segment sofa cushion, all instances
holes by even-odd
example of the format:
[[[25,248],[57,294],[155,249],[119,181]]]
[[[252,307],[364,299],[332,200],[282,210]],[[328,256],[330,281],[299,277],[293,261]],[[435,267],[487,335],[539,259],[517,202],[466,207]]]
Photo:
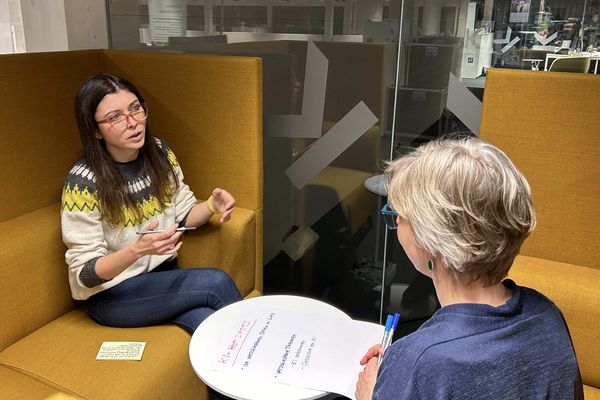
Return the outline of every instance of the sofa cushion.
[[[114,399],[201,399],[206,398],[206,389],[192,369],[189,359],[188,352],[190,337],[184,330],[174,325],[167,325],[130,329],[120,329],[101,326],[92,321],[82,310],[76,309],[48,324],[12,345],[0,353],[0,366],[7,367],[35,378],[48,386],[89,399],[107,400]],[[96,356],[103,341],[142,341],[147,343],[141,361],[96,361]]]
[[[584,398],[587,400],[600,400],[600,389],[591,386],[585,385],[584,386]]]
[[[515,260],[508,276],[520,285],[535,289],[547,296],[556,304],[565,316],[573,341],[584,384],[600,388],[600,365],[597,358],[600,351],[600,330],[596,327],[600,317],[600,270],[591,268],[525,256],[518,256]]]
[[[78,398],[66,394],[59,390],[20,372],[4,367],[0,367],[0,398],[4,400],[24,400],[53,399],[57,400],[62,397],[53,397],[57,395],[64,395],[63,399],[74,399]]]
[[[0,294],[0,344],[0,351],[12,343],[74,308],[74,304],[70,294],[67,275],[67,267],[64,260],[65,247],[61,239],[59,202],[55,204],[0,223]]]
[[[587,400],[600,400],[600,389],[593,387],[594,386],[583,385],[583,397]]]

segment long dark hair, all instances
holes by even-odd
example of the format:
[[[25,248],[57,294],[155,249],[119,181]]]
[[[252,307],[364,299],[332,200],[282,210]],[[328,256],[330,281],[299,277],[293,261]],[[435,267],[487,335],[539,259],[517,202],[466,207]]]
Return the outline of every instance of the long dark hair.
[[[96,179],[95,185],[99,198],[100,211],[104,219],[114,225],[124,225],[130,222],[137,224],[143,222],[143,214],[140,207],[129,192],[125,181],[118,170],[117,165],[106,149],[104,141],[95,137],[99,129],[95,119],[95,115],[98,105],[106,95],[122,90],[132,92],[144,107],[147,107],[143,97],[137,88],[130,82],[120,77],[111,74],[103,73],[92,76],[83,83],[75,98],[74,107],[79,133],[85,152],[85,158]],[[151,186],[150,190],[157,199],[162,209],[170,201],[178,186],[174,168],[146,125],[144,146],[139,150],[144,162],[144,175],[150,178]],[[135,221],[126,221],[125,209],[132,210],[135,216]]]

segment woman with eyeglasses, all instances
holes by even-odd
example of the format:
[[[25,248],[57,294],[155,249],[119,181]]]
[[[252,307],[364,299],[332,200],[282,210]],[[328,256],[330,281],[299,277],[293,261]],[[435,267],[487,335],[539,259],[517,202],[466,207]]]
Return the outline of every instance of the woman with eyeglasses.
[[[82,302],[83,307],[93,320],[104,325],[119,327],[136,327],[171,322],[192,333],[204,319],[216,310],[241,299],[237,286],[225,272],[211,268],[178,269],[177,252],[182,246],[183,229],[202,226],[217,212],[222,224],[229,220],[235,201],[231,194],[220,188],[214,189],[206,201],[198,203],[190,188],[184,183],[182,171],[173,152],[165,143],[151,134],[147,125],[148,106],[139,91],[127,80],[108,74],[98,74],[84,82],[75,97],[75,115],[85,154],[68,172],[62,194],[61,224],[63,240],[68,248],[65,255],[73,298]]]
[[[360,362],[366,367],[359,375],[356,391],[357,400],[421,399],[583,399],[583,390],[578,365],[566,323],[559,309],[548,299],[534,290],[517,285],[506,276],[523,242],[534,229],[536,222],[529,185],[524,177],[501,150],[476,138],[435,140],[390,163],[386,172],[389,204],[381,211],[388,227],[397,231],[398,240],[417,271],[432,278],[441,308],[415,332],[397,341],[385,351],[377,345],[370,349]]]

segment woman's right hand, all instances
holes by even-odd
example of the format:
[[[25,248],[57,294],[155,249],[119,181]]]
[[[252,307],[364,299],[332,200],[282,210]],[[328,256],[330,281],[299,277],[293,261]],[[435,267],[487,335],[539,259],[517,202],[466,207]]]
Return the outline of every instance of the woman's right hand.
[[[371,359],[374,357],[379,357],[383,356],[384,352],[383,348],[379,344],[375,344],[377,345],[372,346],[362,358],[360,361],[360,365],[366,365],[369,361]]]
[[[174,224],[164,231],[159,233],[145,234],[140,235],[133,243],[135,251],[140,257],[147,255],[168,255],[175,254],[184,243],[180,240],[183,232],[176,232],[177,224]],[[159,225],[159,221],[155,221],[144,227],[144,230],[153,230],[157,229]]]

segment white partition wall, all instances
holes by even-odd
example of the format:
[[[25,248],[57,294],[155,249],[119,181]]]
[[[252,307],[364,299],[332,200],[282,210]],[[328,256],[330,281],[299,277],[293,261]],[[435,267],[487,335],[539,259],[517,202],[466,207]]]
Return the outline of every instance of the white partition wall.
[[[13,29],[10,18],[8,0],[0,0],[0,54],[5,53],[12,53],[16,52],[15,46],[14,46],[12,38],[13,34]]]
[[[20,0],[0,0],[0,54],[5,53],[21,53],[26,51],[24,36],[23,25],[21,14]]]
[[[21,10],[27,51],[31,52],[68,50],[68,40],[64,4],[64,0],[30,0],[28,1],[21,1]]]
[[[65,16],[67,30],[68,46],[69,50],[108,48],[108,35],[107,26],[106,5],[103,0],[64,0]]]
[[[106,2],[102,0],[0,0],[0,52],[23,52],[60,51],[85,49],[108,48],[108,29],[106,13]]]

